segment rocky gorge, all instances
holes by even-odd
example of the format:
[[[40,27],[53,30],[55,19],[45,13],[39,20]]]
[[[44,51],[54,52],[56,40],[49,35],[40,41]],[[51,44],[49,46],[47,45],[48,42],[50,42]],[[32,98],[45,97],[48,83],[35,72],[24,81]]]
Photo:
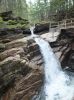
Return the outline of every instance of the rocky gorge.
[[[10,29],[6,28],[2,29],[4,28],[0,29],[0,99],[3,100],[29,100],[35,95],[39,93],[39,89],[40,90],[43,83],[43,78],[44,74],[43,72],[44,62],[42,58],[43,58],[41,54],[38,46],[33,39],[31,39],[30,33],[29,29],[24,29],[24,30],[20,28],[12,28]],[[41,36],[41,37],[46,39],[50,44],[53,49],[54,52],[59,59],[62,65],[63,70],[70,71],[70,72],[74,72],[74,29],[61,30],[60,34],[57,35],[59,36],[53,36],[56,37],[55,41],[50,41],[48,37],[48,34],[51,34],[44,31],[45,30],[49,30],[47,29],[49,28],[45,26],[47,25],[44,25],[43,28],[41,27],[43,30],[38,31],[37,30],[37,34]],[[40,25],[42,26],[42,24]],[[45,29],[44,28],[45,27],[46,27]],[[53,38],[52,36],[51,38]],[[43,32],[40,32],[41,31]]]

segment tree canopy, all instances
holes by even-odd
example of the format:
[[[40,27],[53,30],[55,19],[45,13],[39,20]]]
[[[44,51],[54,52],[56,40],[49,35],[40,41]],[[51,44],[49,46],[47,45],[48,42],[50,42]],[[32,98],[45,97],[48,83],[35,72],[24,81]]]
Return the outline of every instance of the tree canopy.
[[[38,21],[42,21],[47,20],[45,21],[52,20],[61,20],[65,18],[69,18],[74,17],[74,0],[37,0],[37,1],[33,6],[31,2],[30,8],[31,10],[30,11],[32,18],[35,18],[35,20],[38,19]]]
[[[1,8],[0,13],[9,11],[13,11],[13,14],[20,17],[27,18],[28,14],[27,16],[28,12],[27,14],[27,7],[26,0],[0,0],[0,10]]]
[[[26,0],[0,0],[0,10],[1,8],[0,13],[2,12],[9,11],[11,11],[9,10],[13,11],[14,15],[22,17],[28,19],[30,21],[34,22],[34,23],[42,21],[58,20],[61,20],[65,18],[69,18],[74,17],[74,0],[37,0],[35,1],[37,2],[33,3],[30,1],[27,5]]]

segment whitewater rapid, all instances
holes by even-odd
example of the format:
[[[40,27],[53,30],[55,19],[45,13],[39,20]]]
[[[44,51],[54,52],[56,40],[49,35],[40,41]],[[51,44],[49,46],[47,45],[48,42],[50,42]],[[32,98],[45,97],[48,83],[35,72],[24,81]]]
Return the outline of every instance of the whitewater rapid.
[[[38,45],[39,45],[41,53],[43,57],[44,61],[44,66],[45,64],[44,70],[45,78],[44,87],[43,89],[45,90],[43,90],[45,94],[45,100],[73,100],[74,92],[74,87],[73,78],[72,78],[69,76],[64,72],[63,71],[62,69],[59,61],[53,52],[53,51],[48,42],[41,38],[36,35],[34,35],[33,30],[33,28],[31,28],[32,36]]]

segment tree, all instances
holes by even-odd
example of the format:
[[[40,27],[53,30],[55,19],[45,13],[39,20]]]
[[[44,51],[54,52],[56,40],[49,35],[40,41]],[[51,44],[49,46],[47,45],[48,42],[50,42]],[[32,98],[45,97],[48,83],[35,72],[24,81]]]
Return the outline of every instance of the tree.
[[[22,18],[27,18],[27,7],[26,0],[0,0],[0,7],[1,11],[0,12],[2,12],[13,11],[13,13],[17,16],[24,17]]]
[[[13,14],[17,16],[21,16],[20,17],[29,19],[29,20],[34,22],[34,23],[42,21],[47,21],[53,19],[56,20],[61,20],[65,18],[69,18],[74,16],[74,0],[36,0],[36,1],[33,5],[32,2],[28,2],[30,3],[27,5],[26,0],[0,0],[0,10],[1,8],[0,12],[11,11],[9,10],[13,11]],[[51,15],[51,19],[50,18]]]

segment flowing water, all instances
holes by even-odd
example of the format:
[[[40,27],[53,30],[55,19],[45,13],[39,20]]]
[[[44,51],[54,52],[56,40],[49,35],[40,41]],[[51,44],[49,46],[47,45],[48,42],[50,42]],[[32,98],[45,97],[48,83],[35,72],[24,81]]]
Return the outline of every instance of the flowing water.
[[[63,71],[62,69],[59,61],[53,52],[53,51],[50,46],[48,42],[41,38],[36,35],[33,34],[33,28],[29,29],[31,30],[32,36],[38,45],[39,45],[41,53],[43,56],[43,57],[45,64],[44,70],[45,78],[43,91],[44,91],[45,98],[43,99],[36,99],[39,100],[73,100],[74,90],[74,86],[73,77],[69,76],[64,72]],[[41,98],[43,98],[42,96]]]

